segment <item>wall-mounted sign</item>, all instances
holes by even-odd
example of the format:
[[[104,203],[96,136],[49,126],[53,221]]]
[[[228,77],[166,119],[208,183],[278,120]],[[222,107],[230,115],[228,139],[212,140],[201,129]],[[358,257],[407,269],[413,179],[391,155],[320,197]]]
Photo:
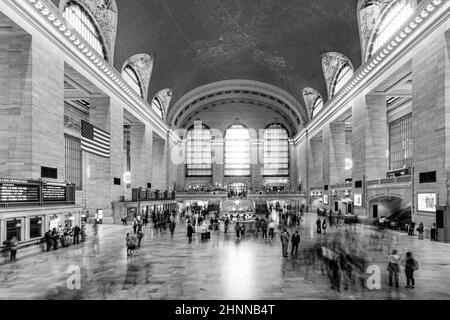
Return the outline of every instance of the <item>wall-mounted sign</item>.
[[[437,197],[437,193],[418,193],[418,211],[427,212],[436,212]]]
[[[328,195],[324,195],[323,198],[323,202],[325,205],[329,204],[329,196]]]
[[[360,194],[354,194],[354,206],[359,207],[363,206],[362,205],[362,195]]]

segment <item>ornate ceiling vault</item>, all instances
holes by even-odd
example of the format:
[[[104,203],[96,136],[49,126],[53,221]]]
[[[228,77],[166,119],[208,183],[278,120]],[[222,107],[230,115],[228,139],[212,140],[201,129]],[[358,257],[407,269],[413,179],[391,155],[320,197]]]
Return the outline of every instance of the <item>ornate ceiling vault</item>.
[[[289,125],[291,133],[295,134],[308,120],[308,113],[305,107],[294,97],[280,88],[260,82],[247,80],[227,80],[203,86],[192,91],[181,98],[169,109],[168,118],[169,125],[173,127],[181,127],[186,126],[189,121],[200,112],[212,107],[219,105],[225,105],[231,103],[238,103],[242,105],[257,105],[275,112]]]

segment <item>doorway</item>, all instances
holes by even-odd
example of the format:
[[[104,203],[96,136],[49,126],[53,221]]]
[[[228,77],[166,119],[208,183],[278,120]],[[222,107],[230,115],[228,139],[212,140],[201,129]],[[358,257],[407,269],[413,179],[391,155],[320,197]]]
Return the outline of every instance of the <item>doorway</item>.
[[[229,184],[228,185],[228,189],[229,193],[232,197],[237,196],[242,196],[247,194],[248,188],[246,184],[244,183],[231,183]]]
[[[373,214],[373,218],[377,219],[378,217],[378,205],[373,205],[373,209],[372,210]]]

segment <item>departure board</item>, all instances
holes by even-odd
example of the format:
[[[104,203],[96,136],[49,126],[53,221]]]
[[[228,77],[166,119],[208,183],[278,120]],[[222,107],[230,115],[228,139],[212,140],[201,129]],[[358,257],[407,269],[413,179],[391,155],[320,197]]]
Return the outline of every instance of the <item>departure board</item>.
[[[52,185],[43,185],[43,201],[66,201],[66,186]]]
[[[15,184],[5,183],[0,183],[0,203],[29,202],[39,202],[39,186],[37,185]]]

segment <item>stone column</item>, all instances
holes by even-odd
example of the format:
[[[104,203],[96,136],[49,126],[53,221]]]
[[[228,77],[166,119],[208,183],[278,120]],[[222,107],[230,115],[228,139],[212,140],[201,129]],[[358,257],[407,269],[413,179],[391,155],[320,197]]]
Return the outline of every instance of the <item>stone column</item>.
[[[146,189],[147,183],[151,183],[152,146],[153,134],[151,128],[143,124],[132,124],[130,136],[131,144],[131,173],[132,187],[137,188],[141,187]]]
[[[108,97],[102,98],[90,98],[91,107],[89,114],[89,122],[93,125],[111,134],[111,154],[110,158],[104,158],[91,153],[83,152],[83,178],[84,190],[86,198],[86,206],[92,217],[96,209],[104,209],[104,222],[108,223],[112,223],[112,201],[119,201],[121,196],[125,193],[123,188],[124,184],[123,177],[124,160],[123,153],[123,109],[120,102],[113,100]],[[120,178],[121,185],[114,185],[114,178]]]
[[[308,173],[309,179],[308,183],[309,187],[319,187],[323,186],[323,144],[322,139],[318,138],[313,138],[309,140],[310,150],[308,157],[309,157],[308,162]]]
[[[153,138],[153,153],[152,164],[153,172],[152,179],[153,177],[152,184],[152,188],[162,190],[166,190],[167,186],[167,154],[166,142],[165,139],[158,137],[154,135]]]
[[[263,135],[259,138],[256,132],[253,137],[251,135],[250,142],[250,152],[251,174],[251,186],[248,187],[252,189],[253,193],[254,191],[262,189],[263,184],[262,165],[264,160],[263,155],[263,150],[264,146]]]
[[[218,135],[214,135],[212,146],[212,183],[214,186],[218,184],[224,187],[224,140],[222,134]]]
[[[346,141],[345,122],[334,122],[329,125],[324,127],[323,134],[323,144],[324,148],[323,159],[323,163],[324,167],[323,172],[323,179],[324,185],[332,185],[345,183],[345,168],[346,146]]]
[[[41,177],[41,166],[56,168],[58,176],[57,180],[65,181],[65,169],[64,152],[65,148],[64,133],[64,61],[52,44],[44,39],[37,41],[25,34],[9,33],[4,31],[0,39],[0,119],[1,123],[0,130],[0,176],[28,179],[37,179]]]
[[[413,88],[412,105],[413,151],[414,183],[413,220],[418,223],[423,222],[426,228],[437,222],[435,213],[420,212],[417,207],[417,193],[437,193],[437,205],[447,206],[444,215],[445,228],[438,233],[441,241],[450,241],[450,217],[448,205],[449,201],[449,193],[448,174],[450,167],[450,159],[449,155],[450,147],[450,50],[450,30],[431,40],[419,50],[412,59],[412,82]],[[436,183],[419,183],[420,172],[436,171]]]
[[[292,190],[298,191],[298,187],[299,181],[298,183],[297,166],[297,156],[296,147],[293,142],[289,142],[289,178],[288,189],[289,187],[291,191]]]

